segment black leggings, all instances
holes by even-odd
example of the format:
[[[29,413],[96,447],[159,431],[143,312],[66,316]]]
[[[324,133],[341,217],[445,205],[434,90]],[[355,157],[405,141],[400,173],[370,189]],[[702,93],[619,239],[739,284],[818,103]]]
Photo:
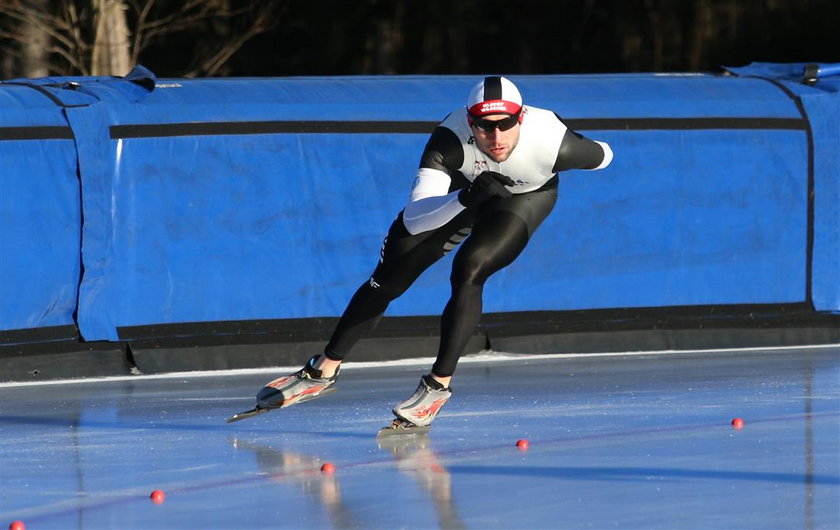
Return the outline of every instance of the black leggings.
[[[503,200],[495,200],[477,210],[467,209],[440,228],[412,236],[405,228],[400,214],[391,226],[382,248],[380,261],[370,279],[357,290],[341,318],[325,350],[326,357],[342,361],[357,342],[376,327],[391,301],[401,296],[425,270],[466,238],[454,258],[450,280],[452,293],[442,315],[440,348],[431,372],[444,378],[454,373],[458,360],[476,328],[481,317],[483,285],[491,275],[512,263],[526,246],[532,234],[552,210],[557,198],[557,177],[540,189]]]

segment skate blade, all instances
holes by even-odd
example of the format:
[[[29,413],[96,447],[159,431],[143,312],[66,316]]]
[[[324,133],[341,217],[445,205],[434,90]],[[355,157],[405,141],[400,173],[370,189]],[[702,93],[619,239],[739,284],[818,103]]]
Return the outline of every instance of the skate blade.
[[[231,423],[239,421],[250,418],[254,416],[268,412],[273,409],[257,407],[246,411],[238,413],[227,419],[226,423]]]
[[[422,435],[427,434],[430,430],[430,426],[418,426],[399,420],[394,419],[391,424],[379,430],[376,438],[381,438],[395,436],[403,436]]]
[[[285,407],[282,405],[275,407],[262,407],[258,405],[254,408],[243,412],[238,413],[228,419],[225,423],[231,423],[242,420],[274,410]],[[337,388],[333,386],[326,389],[317,394],[301,398],[290,405],[285,406],[289,406],[306,402],[316,398],[324,396],[336,391]]]

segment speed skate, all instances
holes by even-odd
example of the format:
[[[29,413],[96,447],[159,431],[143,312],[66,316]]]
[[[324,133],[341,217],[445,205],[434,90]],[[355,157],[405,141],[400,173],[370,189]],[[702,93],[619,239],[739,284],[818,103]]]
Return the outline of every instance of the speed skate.
[[[226,423],[230,423],[243,420],[261,414],[268,412],[273,409],[263,408],[257,406],[249,410],[234,414],[234,415],[227,419]]]
[[[380,429],[376,437],[379,438],[394,436],[402,436],[421,435],[426,434],[430,431],[431,425],[419,426],[400,418],[395,418],[389,425]]]
[[[394,407],[393,412],[396,417],[390,424],[379,431],[377,437],[399,435],[422,434],[428,433],[431,424],[443,405],[449,400],[452,394],[451,389],[443,387],[429,375],[425,375],[421,379],[417,389],[411,397]]]
[[[285,407],[286,406],[268,407],[263,407],[258,404],[254,408],[235,414],[227,419],[226,423],[231,423],[239,421]],[[296,404],[305,402],[315,398],[324,396],[336,391],[337,387],[328,387],[315,394],[298,398],[293,402]]]
[[[268,383],[258,392],[254,408],[236,414],[226,421],[230,423],[253,417],[278,408],[284,408],[330,394],[336,390],[335,383],[339,373],[339,369],[330,377],[323,377],[322,371],[314,367],[319,356],[315,355],[297,372],[279,377]]]

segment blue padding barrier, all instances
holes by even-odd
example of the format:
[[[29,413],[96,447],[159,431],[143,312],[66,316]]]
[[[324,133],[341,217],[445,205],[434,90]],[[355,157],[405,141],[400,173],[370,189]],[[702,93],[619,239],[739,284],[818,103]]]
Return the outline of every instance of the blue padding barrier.
[[[81,270],[80,248],[81,214],[76,150],[71,130],[60,108],[46,95],[30,87],[10,84],[0,88],[0,331],[73,325]]]
[[[808,118],[813,146],[812,176],[813,180],[812,249],[811,287],[812,303],[817,311],[840,313],[840,63],[794,63],[788,64],[754,63],[743,68],[729,68],[733,72],[743,76],[760,76],[772,78],[785,90],[800,100],[804,111]],[[807,85],[796,82],[805,81]]]
[[[804,299],[807,194],[806,141],[801,131],[715,131],[637,131],[630,140],[627,133],[594,131],[590,134],[624,150],[624,156],[616,156],[612,166],[601,172],[572,172],[561,174],[560,195],[556,209],[526,252],[529,259],[517,262],[493,278],[485,291],[496,293],[485,306],[489,311],[574,309],[795,302]],[[678,149],[678,145],[705,147],[701,149]],[[744,156],[764,151],[763,156]],[[784,146],[770,151],[769,146]]]
[[[814,308],[819,311],[840,312],[840,90],[836,90],[834,94],[810,94],[802,96],[803,105],[809,116],[813,116],[811,121],[815,147],[814,167],[814,196],[812,293]],[[836,87],[840,89],[840,76]]]
[[[18,295],[4,279],[2,330],[67,322],[76,310],[79,329],[86,340],[120,340],[119,328],[155,324],[339,316],[350,296],[375,266],[383,235],[406,199],[428,133],[448,112],[460,110],[476,76],[162,80],[140,67],[128,77],[24,80],[30,93],[54,103],[34,124],[70,126],[74,140],[0,141],[3,158],[12,157],[19,170],[3,182],[3,266],[14,268],[20,286],[39,282],[26,269],[36,270],[46,249],[33,249],[26,260],[6,255],[44,232],[44,246],[62,255],[50,260],[49,281]],[[838,245],[837,93],[814,86],[742,76],[641,75],[513,76],[528,104],[553,109],[589,137],[610,142],[616,158],[607,170],[562,172],[558,205],[519,260],[491,279],[485,292],[486,312],[715,305],[813,303],[818,311],[840,312]],[[449,255],[390,308],[388,315],[439,315],[448,296]],[[0,96],[24,116],[34,100],[10,98],[24,88],[0,83]],[[12,202],[43,210],[6,229],[6,218],[17,218]],[[6,180],[24,182],[27,166],[41,175],[28,190],[7,187]],[[54,305],[46,293],[61,297]]]

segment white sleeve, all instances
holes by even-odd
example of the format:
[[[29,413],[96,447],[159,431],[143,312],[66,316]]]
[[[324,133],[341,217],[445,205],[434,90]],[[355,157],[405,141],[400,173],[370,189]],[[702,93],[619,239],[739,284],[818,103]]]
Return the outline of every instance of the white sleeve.
[[[603,161],[596,167],[592,169],[594,170],[601,169],[607,167],[611,162],[613,158],[613,153],[610,146],[606,142],[595,140],[595,143],[599,144],[602,148],[604,152],[604,156]]]
[[[450,193],[449,189],[451,182],[450,176],[442,171],[429,168],[421,168],[418,173],[407,204],[403,213],[403,222],[408,232],[413,235],[438,228],[448,222],[465,209],[458,199],[459,190]]]

